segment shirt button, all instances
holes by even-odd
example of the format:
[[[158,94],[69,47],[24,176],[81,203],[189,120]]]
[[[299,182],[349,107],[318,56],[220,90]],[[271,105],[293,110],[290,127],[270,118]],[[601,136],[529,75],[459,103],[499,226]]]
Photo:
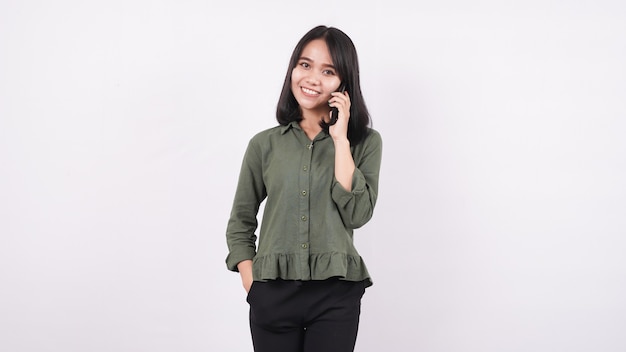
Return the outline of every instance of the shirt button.
[[[306,166],[303,166],[303,171],[308,171],[308,166],[304,165]]]
[[[308,244],[307,243],[303,243],[302,245],[301,243],[301,247],[304,249],[307,249],[308,248]]]
[[[307,217],[303,215],[302,217],[301,215],[301,220],[304,221],[308,220],[307,219]]]
[[[302,190],[301,192],[302,196],[306,196],[307,192],[306,190]]]

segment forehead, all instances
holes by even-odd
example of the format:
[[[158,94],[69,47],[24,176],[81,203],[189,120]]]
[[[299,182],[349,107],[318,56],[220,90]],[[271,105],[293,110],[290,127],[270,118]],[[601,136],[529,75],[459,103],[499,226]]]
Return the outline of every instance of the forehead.
[[[323,39],[315,39],[307,44],[303,49],[300,57],[308,59],[318,63],[328,64],[332,65],[332,61],[328,47],[326,43]]]

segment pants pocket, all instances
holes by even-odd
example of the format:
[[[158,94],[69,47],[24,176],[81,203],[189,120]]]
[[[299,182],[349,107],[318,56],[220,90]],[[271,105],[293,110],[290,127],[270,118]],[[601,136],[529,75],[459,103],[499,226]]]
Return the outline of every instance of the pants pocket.
[[[247,302],[250,303],[251,295],[253,291],[256,284],[256,283],[257,282],[253,281],[247,294],[246,299]]]

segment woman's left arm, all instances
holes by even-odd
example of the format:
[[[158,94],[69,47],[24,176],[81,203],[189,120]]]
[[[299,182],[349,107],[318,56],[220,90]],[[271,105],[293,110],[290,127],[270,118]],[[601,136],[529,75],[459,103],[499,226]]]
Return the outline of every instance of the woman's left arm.
[[[347,136],[348,124],[350,117],[350,110],[351,102],[348,92],[334,92],[329,102],[330,106],[338,109],[338,118],[336,123],[328,129],[333,141],[335,149],[335,162],[334,167],[336,180],[348,191],[352,191],[352,179],[356,166],[350,148],[350,142]]]
[[[333,185],[332,192],[332,198],[336,204],[345,226],[353,229],[361,227],[371,219],[377,199],[379,178],[382,155],[382,139],[376,130],[370,130],[369,134],[361,144],[355,148],[355,154],[353,159],[349,146],[347,152],[349,159],[344,155],[345,151],[335,149],[340,155],[335,155],[335,175],[336,181]],[[352,172],[349,176],[349,189],[343,177],[347,177],[352,164]]]
[[[336,124],[330,127],[329,132],[333,140],[335,148],[335,182],[332,189],[332,197],[336,204],[345,226],[354,229],[362,226],[371,219],[377,198],[379,174],[382,155],[382,139],[376,131],[372,130],[355,149],[356,161],[350,147],[350,143],[347,137],[347,132],[350,115],[350,98],[348,92],[334,92],[330,102],[332,107],[338,107],[339,118]]]
[[[335,150],[335,163],[334,167],[336,180],[348,191],[352,191],[352,180],[356,166],[350,149],[350,141],[346,138],[344,139],[333,139]]]

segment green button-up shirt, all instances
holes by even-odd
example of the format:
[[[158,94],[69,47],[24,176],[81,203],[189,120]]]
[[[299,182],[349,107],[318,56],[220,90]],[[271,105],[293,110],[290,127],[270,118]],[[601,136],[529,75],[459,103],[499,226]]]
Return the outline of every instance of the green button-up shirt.
[[[352,190],[348,191],[334,178],[334,144],[327,132],[322,132],[311,141],[296,121],[284,126],[279,126],[260,132],[250,140],[243,161],[226,234],[229,251],[226,261],[229,270],[237,271],[237,264],[244,260],[253,259],[253,280],[262,281],[275,279],[296,280],[323,280],[334,276],[351,281],[366,280],[371,286],[371,278],[361,257],[353,244],[353,230],[366,224],[372,217],[377,197],[379,176],[382,153],[382,140],[378,132],[372,129],[362,142],[351,148],[356,167],[352,181]],[[257,249],[256,242],[257,216],[261,203],[266,200]]]

